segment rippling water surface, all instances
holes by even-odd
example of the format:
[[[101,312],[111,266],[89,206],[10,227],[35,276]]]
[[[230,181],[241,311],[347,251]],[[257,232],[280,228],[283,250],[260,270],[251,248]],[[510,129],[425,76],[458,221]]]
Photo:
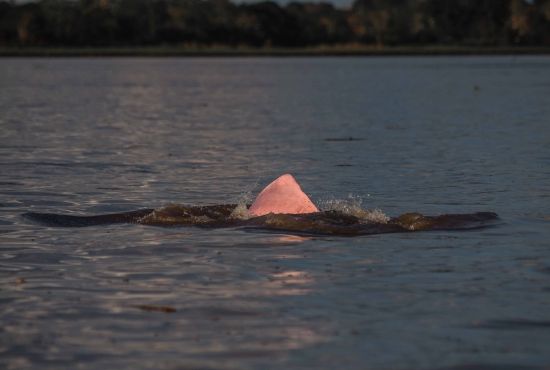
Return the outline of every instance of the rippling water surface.
[[[0,59],[0,364],[1,368],[164,369],[448,369],[453,368],[548,369],[550,359],[550,61],[548,57],[421,57],[417,58],[213,59]],[[91,214],[159,207],[169,203],[210,204],[239,202],[285,171],[293,173],[316,204],[329,205],[351,199],[392,216],[412,211],[429,214],[495,211],[503,223],[484,230],[365,236],[356,238],[310,237],[233,229],[163,228],[139,225],[117,225],[82,228],[50,228],[29,222],[20,216],[24,211]]]

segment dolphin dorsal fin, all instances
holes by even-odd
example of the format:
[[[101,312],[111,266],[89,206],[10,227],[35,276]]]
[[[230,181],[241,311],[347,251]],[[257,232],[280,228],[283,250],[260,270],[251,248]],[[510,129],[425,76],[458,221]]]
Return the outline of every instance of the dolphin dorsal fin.
[[[318,208],[314,205],[310,199],[302,190],[300,186],[292,175],[288,174],[284,174],[265,187],[259,194],[249,209],[251,216],[260,216],[271,213],[278,214],[299,214],[319,212]]]

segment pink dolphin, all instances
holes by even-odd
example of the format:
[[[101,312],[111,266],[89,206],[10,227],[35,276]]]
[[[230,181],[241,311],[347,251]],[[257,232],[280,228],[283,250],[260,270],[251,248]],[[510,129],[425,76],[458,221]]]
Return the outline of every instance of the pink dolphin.
[[[303,191],[292,175],[288,174],[284,174],[265,187],[256,198],[249,209],[249,213],[253,216],[260,216],[271,213],[278,214],[299,214],[319,212],[318,208],[314,205],[307,195]]]

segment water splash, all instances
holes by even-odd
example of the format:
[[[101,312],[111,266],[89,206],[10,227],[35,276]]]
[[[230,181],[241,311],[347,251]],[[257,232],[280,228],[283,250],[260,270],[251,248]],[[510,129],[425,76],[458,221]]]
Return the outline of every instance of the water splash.
[[[251,218],[250,212],[248,210],[246,201],[242,201],[241,203],[240,201],[232,212],[229,217],[231,219],[246,220],[250,218]]]
[[[237,205],[230,215],[229,218],[231,219],[246,220],[252,217],[251,216],[248,210],[248,204],[252,203],[254,199],[253,191],[258,185],[258,181],[252,186],[246,190],[238,197],[236,201]]]
[[[319,208],[323,211],[335,211],[356,217],[363,223],[387,223],[390,219],[381,209],[366,209],[362,207],[363,197],[357,195],[349,194],[347,198],[343,199],[330,199],[320,201]],[[257,184],[253,187],[251,187],[242,193],[237,200],[237,205],[229,217],[230,219],[243,220],[247,220],[252,217],[249,212],[248,205],[252,203],[254,199],[253,191]]]
[[[346,199],[330,199],[322,201],[320,207],[324,211],[335,211],[354,216],[360,219],[364,223],[387,223],[390,219],[381,209],[374,209],[370,210],[362,207],[363,199],[361,196],[350,194]]]

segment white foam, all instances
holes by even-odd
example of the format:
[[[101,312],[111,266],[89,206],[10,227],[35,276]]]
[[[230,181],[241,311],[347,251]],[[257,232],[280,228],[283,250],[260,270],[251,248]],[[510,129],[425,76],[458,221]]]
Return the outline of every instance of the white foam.
[[[362,207],[363,199],[362,197],[350,194],[347,199],[331,199],[323,201],[320,208],[324,211],[336,211],[359,218],[363,223],[387,223],[390,219],[381,209],[366,209]]]
[[[246,202],[239,202],[236,207],[232,212],[229,217],[231,219],[247,220],[247,219],[251,218],[251,216],[248,210]]]
[[[241,194],[237,200],[237,205],[228,218],[233,219],[246,220],[252,217],[251,216],[248,210],[247,204],[251,204],[254,198],[252,192],[252,188],[251,190],[246,191]]]

